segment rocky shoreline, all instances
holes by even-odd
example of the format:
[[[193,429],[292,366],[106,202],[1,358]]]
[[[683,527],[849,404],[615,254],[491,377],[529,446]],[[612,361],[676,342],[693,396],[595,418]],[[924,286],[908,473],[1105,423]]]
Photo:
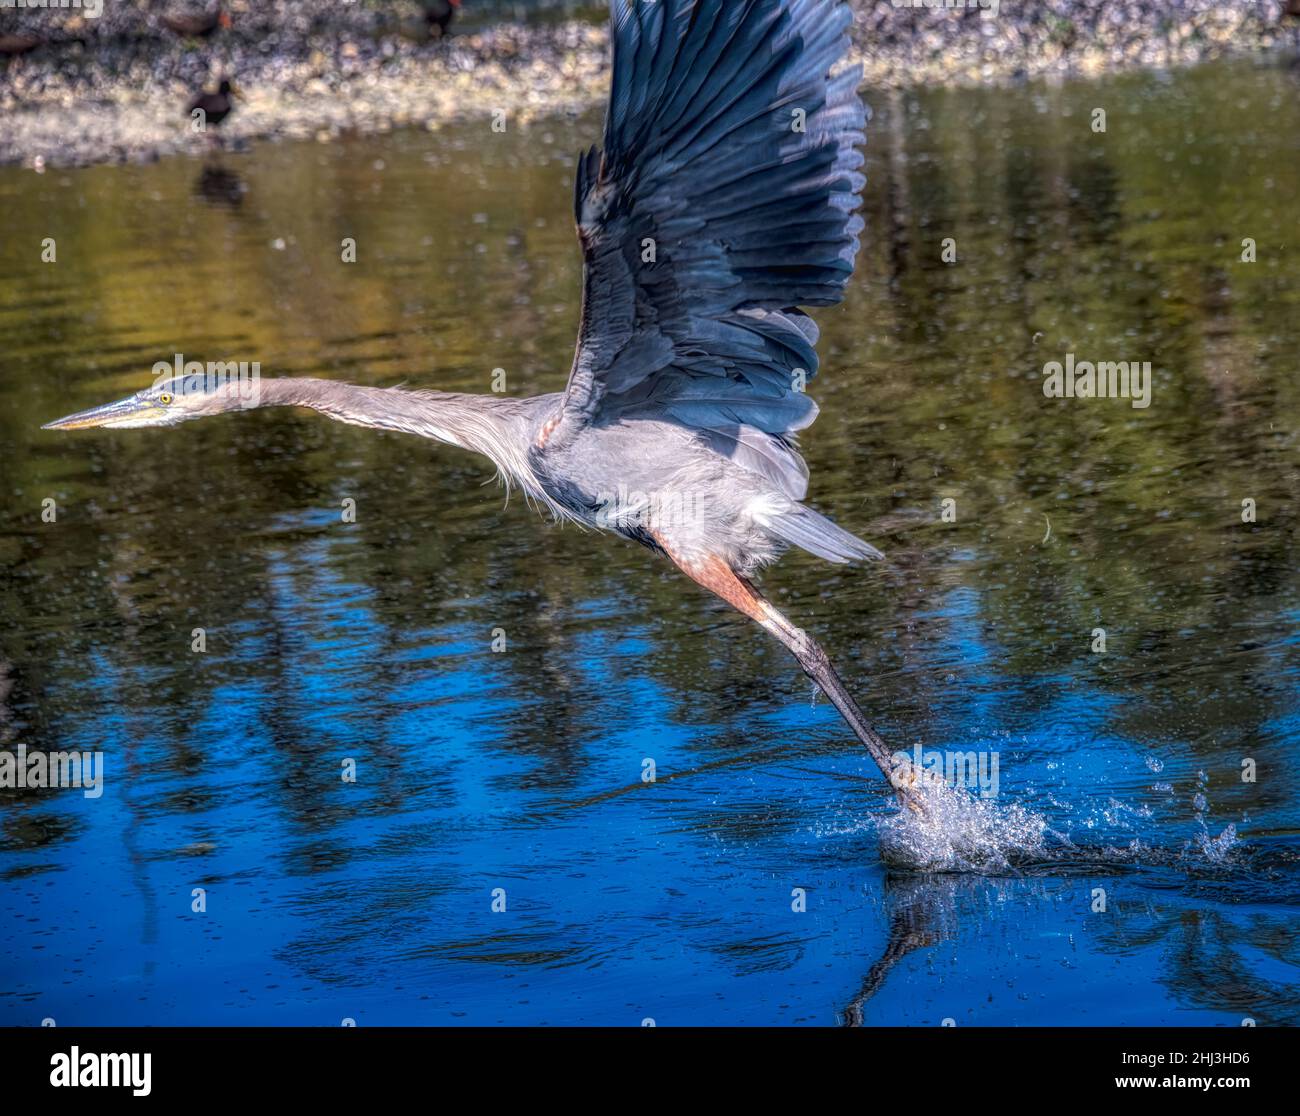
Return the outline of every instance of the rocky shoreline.
[[[575,19],[553,8],[524,22],[489,22],[489,13],[472,14],[444,41],[425,34],[416,3],[322,0],[227,0],[229,25],[200,40],[181,37],[163,27],[162,15],[179,9],[165,0],[84,0],[86,8],[17,8],[0,1],[0,162],[44,166],[147,159],[178,152],[202,153],[208,141],[189,127],[184,110],[195,93],[226,76],[234,77],[242,96],[222,131],[234,144],[275,136],[329,139],[348,131],[379,132],[404,125],[436,129],[447,122],[503,111],[520,125],[547,114],[585,110],[604,98],[608,81],[608,35],[596,8]],[[1297,0],[1047,0],[1013,5],[1011,0],[972,0],[972,8],[924,6],[941,0],[855,0],[854,46],[869,88],[984,84],[1040,77],[1090,77],[1126,68],[1168,68],[1235,54],[1296,50],[1300,20],[1285,13]],[[3,55],[4,36],[38,38],[42,41],[21,54]]]

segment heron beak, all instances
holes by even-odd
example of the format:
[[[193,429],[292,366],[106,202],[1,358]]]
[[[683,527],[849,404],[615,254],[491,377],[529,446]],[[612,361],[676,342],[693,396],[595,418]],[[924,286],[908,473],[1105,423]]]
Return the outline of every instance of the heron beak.
[[[154,425],[150,420],[154,418],[160,409],[155,404],[133,397],[78,412],[43,425],[41,429],[58,430],[71,430],[98,427],[128,427]]]

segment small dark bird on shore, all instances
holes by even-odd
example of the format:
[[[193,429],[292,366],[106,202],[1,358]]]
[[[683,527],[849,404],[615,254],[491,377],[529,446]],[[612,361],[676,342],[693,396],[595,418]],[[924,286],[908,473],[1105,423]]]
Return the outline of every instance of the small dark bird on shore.
[[[0,34],[0,56],[14,57],[27,53],[44,44],[45,40],[41,36],[28,33],[16,32],[7,34]]]
[[[231,25],[231,18],[224,10],[223,5],[219,2],[211,9],[204,11],[179,11],[172,13],[164,13],[161,17],[162,23],[170,30],[179,36],[187,38],[207,38],[219,28],[228,29]]]
[[[461,0],[420,0],[420,5],[424,13],[424,17],[431,33],[436,26],[438,30],[438,37],[445,37],[457,11],[460,6]]]
[[[196,110],[202,110],[204,130],[218,127],[232,110],[235,91],[230,81],[223,78],[216,93],[201,92],[190,104],[186,113],[192,117]]]

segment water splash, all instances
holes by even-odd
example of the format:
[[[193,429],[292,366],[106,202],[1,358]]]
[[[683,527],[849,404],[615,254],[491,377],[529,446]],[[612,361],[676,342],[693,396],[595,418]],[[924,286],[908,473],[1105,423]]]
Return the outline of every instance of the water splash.
[[[1003,807],[993,800],[976,798],[935,778],[924,778],[912,790],[924,809],[919,812],[907,808],[878,823],[882,859],[888,866],[915,871],[995,873],[1009,870],[1015,863],[1037,859],[1043,855],[1050,832],[1045,818],[1017,804]]]
[[[1197,848],[1206,861],[1212,864],[1229,864],[1242,843],[1238,837],[1234,823],[1229,825],[1216,837],[1210,837],[1208,830],[1198,833],[1196,841]]]
[[[1212,837],[1198,808],[1196,833],[1178,849],[1165,849],[1135,838],[1125,847],[1096,843],[1076,844],[1069,832],[1057,832],[1044,816],[1019,804],[1006,805],[992,799],[982,799],[927,773],[911,789],[923,810],[902,809],[876,823],[882,860],[890,868],[912,872],[996,874],[1056,869],[1122,867],[1173,867],[1185,870],[1226,868],[1238,863],[1244,846],[1233,823]],[[1100,823],[1117,826],[1122,818],[1149,819],[1153,812],[1145,805],[1130,807],[1111,799],[1094,815],[1074,820],[1089,832]]]
[[[1209,804],[1207,794],[1209,781],[1205,771],[1197,771],[1197,790],[1192,799],[1197,830],[1192,847],[1211,865],[1223,865],[1231,862],[1240,844],[1235,825],[1230,824],[1216,837],[1211,836],[1208,824]]]

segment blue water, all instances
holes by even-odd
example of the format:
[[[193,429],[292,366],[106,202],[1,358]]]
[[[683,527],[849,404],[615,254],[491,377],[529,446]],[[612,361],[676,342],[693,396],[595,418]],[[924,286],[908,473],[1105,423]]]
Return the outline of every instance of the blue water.
[[[28,853],[7,853],[4,916],[13,930],[0,1003],[5,1022],[200,1024],[430,1024],[830,1023],[843,1016],[892,940],[915,940],[862,1008],[866,1023],[957,1024],[1295,1022],[1295,843],[1285,834],[1212,858],[1195,845],[1228,817],[1250,818],[1249,791],[1226,788],[1209,830],[1187,802],[1200,760],[1169,750],[1157,781],[1138,743],[1108,733],[1109,708],[1048,682],[1034,718],[999,703],[1006,684],[982,667],[967,681],[972,719],[962,744],[995,748],[1014,772],[1004,794],[1036,805],[1084,848],[995,878],[891,872],[880,864],[872,819],[893,809],[827,704],[812,707],[797,682],[745,708],[746,683],[726,685],[737,711],[717,721],[691,718],[691,700],[642,675],[638,664],[663,633],[602,608],[552,633],[568,663],[549,697],[520,686],[510,654],[486,651],[485,604],[464,603],[464,617],[376,642],[372,593],[333,575],[305,576],[298,567],[328,566],[328,548],[309,542],[267,566],[268,616],[238,634],[240,651],[210,652],[200,668],[209,696],[201,706],[174,709],[168,690],[189,661],[124,672],[111,652],[92,664],[94,698],[59,726],[60,746],[104,750],[109,768],[101,800],[61,791],[57,809],[32,816],[63,827]],[[278,677],[258,681],[259,663],[283,626]],[[1294,739],[1295,719],[1265,727],[1257,751]],[[967,663],[979,649],[958,634],[947,652]],[[1094,888],[1105,888],[1109,911],[1093,914]],[[356,760],[357,783],[342,783],[340,764]],[[192,889],[206,890],[206,912],[192,913]],[[645,757],[656,764],[656,783],[640,782]],[[806,892],[806,912],[792,911],[794,888]],[[726,656],[730,639],[712,633],[715,654]],[[494,890],[505,890],[505,911],[492,911]]]
[[[1211,71],[1035,91],[1013,106],[998,91],[917,95],[877,104],[864,252],[846,307],[823,316],[822,416],[805,440],[816,504],[883,547],[885,564],[844,570],[793,554],[764,579],[778,605],[821,640],[891,746],[998,756],[997,819],[1022,818],[968,855],[919,864],[887,841],[898,808],[858,743],[777,646],[651,556],[619,540],[549,525],[458,451],[285,412],[229,416],[172,430],[55,435],[39,423],[137,388],[157,358],[247,356],[264,371],[479,391],[499,365],[519,392],[562,384],[577,312],[578,264],[567,217],[569,158],[595,123],[565,120],[493,147],[472,130],[260,148],[227,159],[243,201],[206,194],[199,163],[0,175],[0,200],[23,224],[63,237],[58,269],[11,239],[0,246],[0,571],[0,746],[103,751],[104,792],[0,790],[0,1024],[610,1024],[1226,1024],[1300,1023],[1300,834],[1296,528],[1296,264],[1277,250],[1250,272],[1211,255],[1204,230],[1295,229],[1287,75],[1264,69]],[[1152,409],[1047,408],[1037,384],[1043,355],[1112,345],[1157,354]],[[1107,151],[1079,153],[1060,124],[1110,92],[1129,98],[1132,119]],[[929,238],[954,228],[967,270],[944,269]],[[354,232],[367,250],[355,273],[333,263],[337,238]],[[1199,148],[1182,143],[1190,103],[1205,104]],[[1258,500],[1259,521],[1241,522],[1241,497]],[[46,495],[58,501],[58,523],[40,521]],[[1232,164],[1200,157],[1239,144]]]

